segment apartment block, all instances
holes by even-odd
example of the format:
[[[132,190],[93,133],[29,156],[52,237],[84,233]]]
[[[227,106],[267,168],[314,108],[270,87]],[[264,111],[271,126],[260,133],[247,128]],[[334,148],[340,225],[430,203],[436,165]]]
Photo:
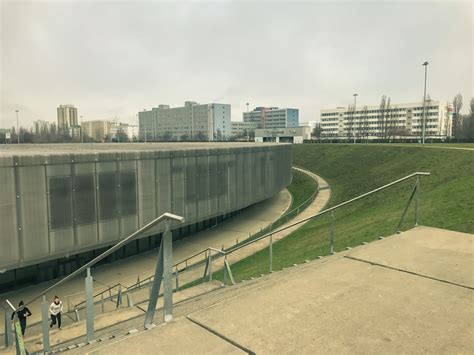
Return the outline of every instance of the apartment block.
[[[186,101],[183,107],[176,107],[172,108],[168,105],[160,105],[150,110],[144,110],[138,113],[139,119],[139,136],[141,141],[156,141],[171,140],[184,141],[188,140],[219,141],[228,139],[231,135],[231,108],[230,104],[222,104],[218,103],[202,104],[192,101]]]
[[[243,121],[258,124],[258,128],[290,128],[299,126],[299,110],[292,108],[264,107],[257,107],[252,111],[243,113]]]
[[[409,136],[421,137],[423,125],[423,102],[409,103],[391,104],[390,107],[381,107],[376,105],[368,106],[360,106],[355,110],[344,107],[340,107],[333,109],[322,109],[320,118],[322,138],[377,139],[388,139],[398,137],[405,137]],[[441,138],[451,136],[452,122],[452,106],[448,103],[444,104],[439,101],[430,100],[425,104],[425,136]]]

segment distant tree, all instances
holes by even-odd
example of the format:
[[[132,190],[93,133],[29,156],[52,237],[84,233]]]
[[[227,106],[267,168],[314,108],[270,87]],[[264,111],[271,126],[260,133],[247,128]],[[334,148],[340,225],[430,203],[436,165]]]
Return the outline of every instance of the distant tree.
[[[362,127],[361,132],[362,139],[364,139],[368,140],[369,130],[369,122],[368,109],[367,105],[365,105],[362,110],[361,119],[361,123]]]
[[[214,134],[214,140],[218,141],[222,141],[223,140],[223,136],[222,131],[218,128],[216,132]]]
[[[349,104],[348,107],[346,114],[347,130],[347,137],[348,141],[350,141],[352,137],[353,134],[352,129],[353,131],[354,115],[354,105]]]
[[[208,136],[202,131],[198,131],[194,138],[195,138],[196,141],[201,141],[199,142],[208,141]]]
[[[387,99],[386,95],[382,95],[382,96],[379,108],[380,110],[379,117],[377,120],[377,124],[380,131],[379,135],[382,139],[386,139],[386,135],[387,105]]]
[[[461,138],[466,139],[471,141],[474,140],[474,98],[471,98],[469,107],[470,112],[466,115],[464,115],[462,119]]]
[[[191,137],[186,133],[182,134],[180,137],[180,141],[189,141],[189,137]]]
[[[127,142],[129,139],[127,133],[121,128],[120,127],[117,131],[116,136],[117,141],[120,142]]]
[[[461,138],[462,134],[462,130],[463,126],[462,121],[462,116],[460,113],[463,105],[462,98],[462,94],[458,94],[454,97],[453,102],[453,113],[452,132],[453,136],[457,138]]]

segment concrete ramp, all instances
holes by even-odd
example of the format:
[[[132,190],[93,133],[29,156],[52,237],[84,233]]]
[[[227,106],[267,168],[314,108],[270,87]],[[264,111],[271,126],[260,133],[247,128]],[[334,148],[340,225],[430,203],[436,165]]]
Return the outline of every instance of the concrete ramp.
[[[360,248],[348,253],[348,257],[409,272],[466,287],[474,288],[474,236],[468,234],[429,227],[420,226],[400,234],[375,243],[366,248]]]
[[[472,287],[474,266],[473,235],[423,227],[419,228],[319,260],[314,261],[217,291],[197,302],[173,323],[142,332],[124,341],[113,342],[89,349],[91,353],[113,353],[122,352],[145,353],[185,353],[208,352],[208,346],[218,353],[226,353],[232,350],[267,354],[280,353],[310,354],[317,353],[360,353],[369,354],[392,353],[445,353],[472,354],[474,347],[474,295]]]

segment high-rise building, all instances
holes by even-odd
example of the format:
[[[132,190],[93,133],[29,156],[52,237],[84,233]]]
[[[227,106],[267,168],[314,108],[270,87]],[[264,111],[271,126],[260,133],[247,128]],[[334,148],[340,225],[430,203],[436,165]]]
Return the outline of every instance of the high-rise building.
[[[145,110],[139,113],[139,136],[141,141],[185,140],[206,140],[204,141],[225,140],[231,136],[231,106],[227,104],[212,103],[208,104],[201,104],[191,101],[186,101],[183,107],[178,107],[172,108],[168,105],[160,105],[150,111]]]
[[[264,107],[257,107],[252,111],[243,113],[243,122],[249,122],[258,123],[260,128],[290,128],[299,126],[299,110],[292,108]]]
[[[105,141],[107,136],[111,133],[111,122],[107,120],[93,120],[91,121],[86,121],[82,122],[81,126],[83,131],[83,134],[91,138],[97,142],[101,142]]]
[[[333,109],[325,109],[321,110],[321,138],[376,139],[388,139],[398,137],[421,137],[423,125],[423,102],[411,103],[391,104],[390,107],[381,107],[376,105],[370,106],[357,106],[355,113],[353,109],[349,109],[345,107],[340,107]],[[451,107],[449,103],[444,105],[440,102],[431,100],[426,102],[425,109],[425,136],[441,138],[451,136],[452,119],[451,118]]]
[[[67,129],[72,126],[77,126],[78,124],[77,113],[77,109],[72,105],[68,104],[66,105],[60,105],[57,109],[58,129],[62,129],[63,130]]]

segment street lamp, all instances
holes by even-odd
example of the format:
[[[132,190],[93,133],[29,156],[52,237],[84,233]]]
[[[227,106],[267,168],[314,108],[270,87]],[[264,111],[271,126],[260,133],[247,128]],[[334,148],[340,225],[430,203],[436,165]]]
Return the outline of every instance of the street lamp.
[[[18,109],[14,111],[16,112],[17,127],[17,144],[20,144],[20,138],[19,123],[19,119],[18,115],[19,111]]]
[[[353,121],[355,121],[356,117],[356,106],[357,98],[358,94],[356,93],[353,94],[354,98],[354,112]],[[354,134],[354,143],[356,143],[356,131]]]
[[[425,128],[425,123],[426,115],[425,111],[426,99],[426,89],[427,77],[427,73],[428,61],[426,61],[421,65],[425,67],[424,87],[423,105],[422,122],[422,144],[425,144],[425,133],[426,135]]]

